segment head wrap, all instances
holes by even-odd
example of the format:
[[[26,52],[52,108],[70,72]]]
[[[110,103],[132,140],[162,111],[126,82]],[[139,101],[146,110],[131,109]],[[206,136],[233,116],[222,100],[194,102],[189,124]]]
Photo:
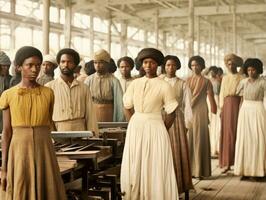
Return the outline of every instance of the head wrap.
[[[197,55],[198,56],[192,56],[189,60],[188,65],[191,70],[191,65],[192,61],[196,61],[197,62],[200,67],[201,65],[201,69],[202,71],[205,67],[205,61],[201,56]]]
[[[132,58],[127,56],[125,56],[121,58],[117,61],[117,66],[120,67],[120,63],[123,61],[127,62],[131,68],[131,71],[134,67],[134,62]]]
[[[243,64],[243,59],[240,57],[232,53],[228,54],[224,57],[224,62],[227,67],[227,64],[230,60],[234,65],[235,63],[236,67],[241,67]]]
[[[60,62],[61,56],[65,54],[70,55],[73,57],[75,65],[78,66],[78,65],[80,61],[80,57],[78,52],[73,49],[69,48],[63,48],[65,49],[61,49],[57,54],[56,58],[58,65]]]
[[[263,72],[263,64],[261,60],[256,58],[249,58],[244,62],[243,69],[245,74],[248,75],[247,71],[248,67],[252,67],[256,69],[257,74],[262,74]]]
[[[107,62],[108,63],[109,63],[111,59],[110,55],[106,50],[102,49],[99,50],[94,53],[93,60],[101,61],[100,60]]]
[[[142,49],[138,54],[137,57],[138,62],[142,64],[143,60],[147,58],[151,58],[156,61],[156,62],[158,65],[159,66],[163,63],[164,59],[164,54],[163,56],[162,52],[157,49],[153,48],[146,48]]]
[[[15,65],[22,66],[23,63],[25,59],[35,56],[39,57],[42,63],[43,58],[42,53],[37,48],[30,46],[25,46],[23,47],[22,47],[18,50],[17,51],[15,57]]]
[[[9,65],[10,67],[11,63],[10,58],[7,56],[5,52],[1,51],[0,52],[0,65]]]
[[[58,64],[55,57],[51,55],[47,54],[48,55],[44,55],[43,60],[43,62],[47,62],[46,61],[51,63],[57,66]]]
[[[167,61],[170,60],[174,60],[176,64],[176,70],[180,69],[181,67],[181,63],[178,57],[173,55],[167,55],[166,57],[165,55],[164,61],[162,65],[162,71],[164,74],[165,70],[165,66]]]

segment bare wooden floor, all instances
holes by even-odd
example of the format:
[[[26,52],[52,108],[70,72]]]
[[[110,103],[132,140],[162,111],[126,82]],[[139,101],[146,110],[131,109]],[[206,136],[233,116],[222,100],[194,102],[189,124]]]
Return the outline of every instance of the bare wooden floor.
[[[258,181],[252,180],[241,180],[241,177],[233,175],[233,171],[229,171],[226,175],[221,173],[222,170],[218,167],[218,159],[212,159],[212,177],[207,180],[200,180],[193,179],[193,182],[195,189],[190,191],[190,199],[197,200],[266,200],[266,179]],[[185,198],[181,195],[182,199]]]

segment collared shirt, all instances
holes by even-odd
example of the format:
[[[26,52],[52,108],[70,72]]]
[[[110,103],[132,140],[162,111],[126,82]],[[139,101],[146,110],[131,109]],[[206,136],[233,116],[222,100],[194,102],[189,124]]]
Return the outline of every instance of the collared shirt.
[[[224,76],[222,80],[220,92],[219,99],[220,97],[220,107],[222,107],[223,106],[224,98],[228,96],[236,96],[237,94],[237,88],[241,80],[244,79],[243,75],[241,75],[237,73],[235,74],[229,73],[229,74]]]
[[[161,113],[163,107],[168,114],[173,112],[176,108],[178,104],[175,98],[172,87],[167,82],[162,79],[158,77],[152,78],[148,78],[145,76],[135,80],[131,83],[123,97],[124,107],[128,109],[134,108],[135,112],[144,113]]]
[[[131,84],[134,79],[135,78],[132,78],[126,79],[122,77],[118,79],[120,80],[119,81],[122,88],[123,93],[125,93],[127,89],[130,84],[130,82]]]
[[[253,82],[250,81],[250,78],[243,79],[239,84],[237,89],[237,93],[239,96],[243,96],[244,100],[261,101],[263,101],[265,93],[266,93],[266,81],[263,77],[259,77]]]
[[[85,119],[87,130],[98,132],[98,127],[96,117],[93,106],[92,101],[91,95],[89,89],[85,84],[74,79],[70,86],[60,77],[46,84],[46,86],[51,88],[54,92],[55,97],[54,110],[52,119],[56,122],[63,121],[78,119]]]

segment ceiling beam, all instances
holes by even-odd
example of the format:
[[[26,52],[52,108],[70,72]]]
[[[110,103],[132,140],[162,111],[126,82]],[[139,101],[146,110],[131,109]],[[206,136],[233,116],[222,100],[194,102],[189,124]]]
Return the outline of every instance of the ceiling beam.
[[[246,34],[242,37],[245,39],[250,39],[248,40],[253,39],[266,39],[266,33],[248,33],[250,34]]]
[[[218,6],[220,7],[212,6],[199,6],[194,8],[194,14],[197,16],[219,15],[223,15],[232,14],[232,7],[230,6]],[[264,4],[247,4],[237,5],[236,8],[236,14],[255,13],[266,12],[266,3]],[[186,8],[178,8],[174,9],[159,9],[159,18],[174,17],[187,17],[188,15],[188,9]],[[146,11],[148,10],[137,12],[138,15],[141,16],[149,18],[155,11],[155,10],[150,9],[152,10]]]

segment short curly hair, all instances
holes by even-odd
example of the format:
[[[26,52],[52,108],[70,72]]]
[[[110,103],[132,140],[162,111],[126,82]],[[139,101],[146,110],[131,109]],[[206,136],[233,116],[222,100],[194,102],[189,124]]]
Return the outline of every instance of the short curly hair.
[[[244,62],[243,69],[245,74],[248,75],[247,71],[248,67],[252,67],[256,69],[256,71],[258,74],[262,74],[263,72],[263,64],[261,60],[257,58],[249,58]]]

